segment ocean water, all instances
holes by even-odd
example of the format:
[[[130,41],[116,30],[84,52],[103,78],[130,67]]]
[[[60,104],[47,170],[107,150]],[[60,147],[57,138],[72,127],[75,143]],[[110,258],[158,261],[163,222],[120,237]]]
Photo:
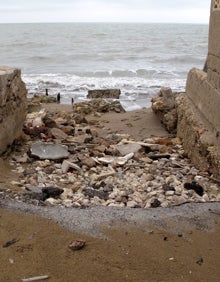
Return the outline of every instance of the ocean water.
[[[169,86],[175,91],[184,91],[188,71],[193,67],[203,68],[207,53],[208,37],[208,25],[187,24],[109,23],[57,23],[46,24],[41,23],[37,24],[0,24],[0,65],[19,67],[22,71],[22,77],[26,84],[29,96],[36,94],[44,94],[47,87],[51,96],[61,93],[61,103],[70,103],[73,97],[75,102],[85,100],[89,89],[121,88],[121,102],[126,110],[130,110],[150,106],[151,97],[156,94],[162,86]]]

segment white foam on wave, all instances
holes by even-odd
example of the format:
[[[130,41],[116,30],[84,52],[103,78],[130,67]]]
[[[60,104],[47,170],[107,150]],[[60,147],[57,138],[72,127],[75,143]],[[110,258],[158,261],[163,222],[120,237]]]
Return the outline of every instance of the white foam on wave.
[[[113,76],[105,77],[97,77],[79,76],[74,74],[48,73],[46,74],[24,74],[23,79],[27,87],[29,95],[31,96],[35,94],[44,94],[47,87],[50,95],[56,95],[60,93],[62,98],[61,103],[70,103],[72,98],[76,101],[79,101],[86,98],[88,90],[96,89],[121,88],[121,103],[126,110],[136,109],[150,106],[150,99],[158,92],[161,87],[171,87],[175,91],[184,91],[185,87],[185,79],[176,77],[170,78],[162,77],[152,77],[148,79],[136,76],[132,77],[111,77]]]

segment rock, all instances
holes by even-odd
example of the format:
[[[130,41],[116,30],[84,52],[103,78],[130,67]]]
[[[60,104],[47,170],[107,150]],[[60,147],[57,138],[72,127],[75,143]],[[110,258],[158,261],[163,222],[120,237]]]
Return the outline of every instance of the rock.
[[[60,126],[60,128],[64,134],[72,136],[74,136],[75,132],[75,127],[71,126]]]
[[[85,247],[86,243],[85,241],[81,240],[77,240],[72,242],[71,242],[68,247],[73,251],[80,250]]]
[[[68,147],[63,145],[59,145],[50,143],[36,142],[31,145],[31,149],[30,149],[32,157],[37,157],[40,159],[56,160],[60,159],[64,159],[68,157],[69,156]]]
[[[47,195],[47,198],[56,198],[60,196],[60,193],[61,195],[64,191],[65,190],[55,187],[44,187],[43,189],[42,187],[42,192]]]
[[[152,98],[152,108],[154,112],[158,115],[161,121],[161,122],[170,133],[176,133],[177,123],[177,112],[175,104],[175,95],[170,88],[162,88],[159,92],[156,97]]]
[[[203,196],[204,192],[204,188],[202,186],[195,182],[190,182],[192,183],[184,183],[184,188],[188,190],[194,190],[199,196]]]
[[[67,160],[64,160],[61,167],[63,173],[67,173],[70,169],[80,171],[81,169],[78,165]]]
[[[117,145],[116,148],[118,150],[120,154],[124,156],[129,154],[131,153],[135,153],[139,151],[140,149],[141,151],[142,146],[137,143],[129,143],[131,144]]]
[[[28,159],[29,159],[27,154],[26,153],[22,156],[13,156],[13,158],[16,162],[21,163],[27,163]]]
[[[52,128],[50,131],[51,134],[53,138],[61,140],[65,140],[66,139],[68,135],[61,130],[62,129],[56,128]]]
[[[56,122],[52,119],[46,114],[42,119],[43,122],[46,127],[51,128],[56,128],[57,126]]]
[[[135,208],[140,207],[135,201],[128,201],[127,203],[127,207],[131,208]]]
[[[151,203],[151,207],[154,208],[160,207],[161,206],[161,202],[157,199],[154,199]]]
[[[57,199],[51,198],[47,198],[45,201],[45,203],[53,206],[57,205],[59,202]]]
[[[85,115],[93,113],[94,115],[96,112],[96,116],[98,113],[111,112],[109,111],[121,112],[125,112],[119,101],[108,102],[103,99],[95,99],[89,102],[85,102],[73,105],[73,111],[81,115]]]
[[[105,89],[101,90],[102,89],[98,90],[89,90],[88,93],[87,98],[106,98],[119,99],[121,93],[120,89]]]
[[[96,161],[92,158],[91,158],[84,156],[79,156],[78,158],[80,161],[82,166],[83,165],[84,165],[90,168],[92,168],[96,166],[97,165]]]
[[[98,191],[94,189],[88,188],[83,191],[84,195],[89,197],[90,198],[98,197],[99,198],[104,200],[108,200],[109,196],[110,195],[106,192],[102,191]]]

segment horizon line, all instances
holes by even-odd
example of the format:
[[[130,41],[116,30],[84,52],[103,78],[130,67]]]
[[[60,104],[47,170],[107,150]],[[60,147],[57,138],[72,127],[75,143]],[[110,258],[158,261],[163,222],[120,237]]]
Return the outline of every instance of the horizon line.
[[[207,25],[210,23],[208,22],[158,22],[136,21],[96,21],[60,21],[54,22],[56,21],[41,22],[37,22],[38,21],[34,22],[0,22],[0,24],[66,24],[70,23],[81,24],[196,24]]]

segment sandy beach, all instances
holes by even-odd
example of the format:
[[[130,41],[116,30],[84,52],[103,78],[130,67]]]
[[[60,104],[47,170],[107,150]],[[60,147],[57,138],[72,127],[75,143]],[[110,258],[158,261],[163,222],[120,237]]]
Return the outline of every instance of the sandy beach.
[[[100,207],[81,209],[57,207],[44,207],[31,205],[13,200],[0,198],[0,220],[1,228],[0,237],[1,249],[0,281],[20,281],[25,278],[48,275],[50,281],[118,281],[219,281],[220,274],[219,267],[220,221],[219,223],[220,203],[205,203],[187,204],[171,208],[143,209]],[[91,124],[96,124],[95,128],[100,136],[106,136],[110,133],[128,134],[134,138],[140,140],[150,137],[169,137],[157,118],[149,108],[136,111],[121,113],[106,113],[99,116],[91,115],[87,117]],[[18,175],[13,172],[8,160],[10,156],[0,160],[0,183],[1,191],[9,189],[15,190],[20,188],[10,184],[18,179]],[[72,111],[71,105],[46,104],[42,106],[49,112],[64,111]],[[76,251],[69,250],[68,245],[75,240],[83,240],[87,243],[83,249]]]

